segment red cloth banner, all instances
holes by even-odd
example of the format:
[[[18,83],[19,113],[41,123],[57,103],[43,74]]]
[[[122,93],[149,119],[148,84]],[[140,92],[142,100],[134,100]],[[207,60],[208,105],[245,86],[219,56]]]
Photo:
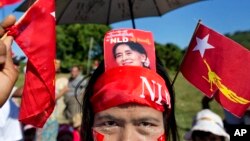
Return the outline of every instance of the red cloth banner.
[[[55,62],[55,43],[56,39],[55,28],[55,6],[54,1],[38,0],[32,5],[18,23],[9,29],[9,35],[12,35],[17,43],[26,55],[28,57],[27,68],[25,77],[25,81],[22,99],[20,111],[19,120],[24,123],[33,125],[37,127],[42,127],[53,111],[55,104]]]
[[[94,93],[90,100],[91,101],[94,112],[97,113],[104,110],[121,105],[130,103],[134,103],[151,107],[162,112],[165,110],[163,105],[167,105],[168,108],[171,109],[170,97],[169,92],[162,77],[152,70],[143,67],[137,66],[120,66],[108,70],[98,79],[94,86],[93,93]]]
[[[0,8],[5,7],[3,6],[14,4],[18,2],[21,2],[21,0],[0,0]]]
[[[238,117],[242,117],[249,106],[250,100],[250,89],[249,85],[250,81],[250,77],[249,73],[250,67],[250,55],[248,50],[232,40],[203,25],[199,23],[191,41],[188,49],[181,66],[181,71],[184,77],[192,84],[204,93],[207,97],[212,97],[214,96],[218,103],[219,103],[227,110]]]

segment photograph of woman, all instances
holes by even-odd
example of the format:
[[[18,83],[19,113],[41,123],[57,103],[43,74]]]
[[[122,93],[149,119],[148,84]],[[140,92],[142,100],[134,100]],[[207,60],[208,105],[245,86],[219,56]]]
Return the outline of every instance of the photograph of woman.
[[[134,66],[141,66],[147,68],[149,68],[150,62],[148,58],[147,52],[146,52],[144,48],[140,43],[134,42],[128,41],[130,42],[117,43],[113,48],[113,55],[116,61],[119,66],[123,66],[127,65]]]
[[[105,66],[105,70],[107,70],[114,67],[121,66],[139,66],[150,69],[155,70],[156,70],[155,63],[155,48],[153,38],[153,36],[151,32],[140,30],[123,28],[125,29],[117,29],[107,32],[104,38],[104,54]]]

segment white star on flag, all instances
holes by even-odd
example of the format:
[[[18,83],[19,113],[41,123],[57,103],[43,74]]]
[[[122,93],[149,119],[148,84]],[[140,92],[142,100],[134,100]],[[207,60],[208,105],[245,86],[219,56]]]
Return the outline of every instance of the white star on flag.
[[[51,15],[56,19],[55,15],[55,11],[51,12],[50,15]]]
[[[207,35],[202,39],[201,39],[197,37],[196,36],[196,40],[197,44],[193,50],[193,51],[197,51],[198,50],[199,51],[202,58],[203,58],[204,54],[206,49],[210,49],[215,47],[211,45],[208,43],[209,34]]]

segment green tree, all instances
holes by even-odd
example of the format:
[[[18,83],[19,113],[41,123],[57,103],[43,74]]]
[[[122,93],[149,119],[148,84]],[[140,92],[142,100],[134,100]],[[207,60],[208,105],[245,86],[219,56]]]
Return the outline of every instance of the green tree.
[[[230,38],[243,46],[248,49],[250,49],[250,31],[238,31],[232,34],[226,34],[224,35]]]
[[[102,55],[102,48],[103,38],[106,32],[110,30],[111,29],[110,27],[105,25],[89,24],[74,24],[70,25],[59,25],[56,27],[57,37],[57,45],[56,43],[57,49],[57,58],[61,60],[62,61],[61,65],[62,69],[62,71],[67,71],[73,65],[79,65],[84,68],[88,67],[87,66],[87,62],[89,54],[88,55],[90,46],[92,46],[91,55],[92,59],[101,59]],[[82,70],[86,71],[86,68]],[[93,42],[90,41],[93,39]]]
[[[155,43],[156,47],[156,51],[157,55],[163,63],[163,65],[167,68],[171,70],[177,70],[178,67],[181,59],[182,59],[183,53],[181,49],[176,45],[172,43],[167,43],[169,44],[164,45],[157,43]]]

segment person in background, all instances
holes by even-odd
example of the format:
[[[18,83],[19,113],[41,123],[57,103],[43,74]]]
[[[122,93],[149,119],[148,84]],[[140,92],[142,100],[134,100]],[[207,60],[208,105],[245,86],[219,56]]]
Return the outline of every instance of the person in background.
[[[92,64],[90,74],[94,74],[93,73],[99,65],[99,60],[95,59]]]
[[[74,66],[71,68],[70,77],[68,81],[68,90],[66,94],[64,96],[64,101],[65,105],[64,114],[66,118],[72,126],[73,124],[73,117],[80,113],[81,113],[80,106],[78,99],[82,99],[82,91],[84,91],[86,84],[86,80],[82,81],[84,77],[81,73],[81,70],[79,66]],[[75,93],[76,91],[76,95]]]
[[[230,136],[229,135],[225,130],[223,122],[220,116],[208,109],[204,109],[200,111],[199,111],[195,117],[194,117],[191,130],[185,134],[184,139],[188,141],[228,141],[230,140]]]
[[[55,62],[56,72],[56,80],[55,84],[56,96],[56,103],[55,112],[55,116],[59,124],[68,124],[67,119],[63,116],[64,114],[65,105],[64,100],[64,96],[68,91],[68,77],[63,75],[60,75],[61,69],[60,71],[61,66],[61,62],[58,58]]]

